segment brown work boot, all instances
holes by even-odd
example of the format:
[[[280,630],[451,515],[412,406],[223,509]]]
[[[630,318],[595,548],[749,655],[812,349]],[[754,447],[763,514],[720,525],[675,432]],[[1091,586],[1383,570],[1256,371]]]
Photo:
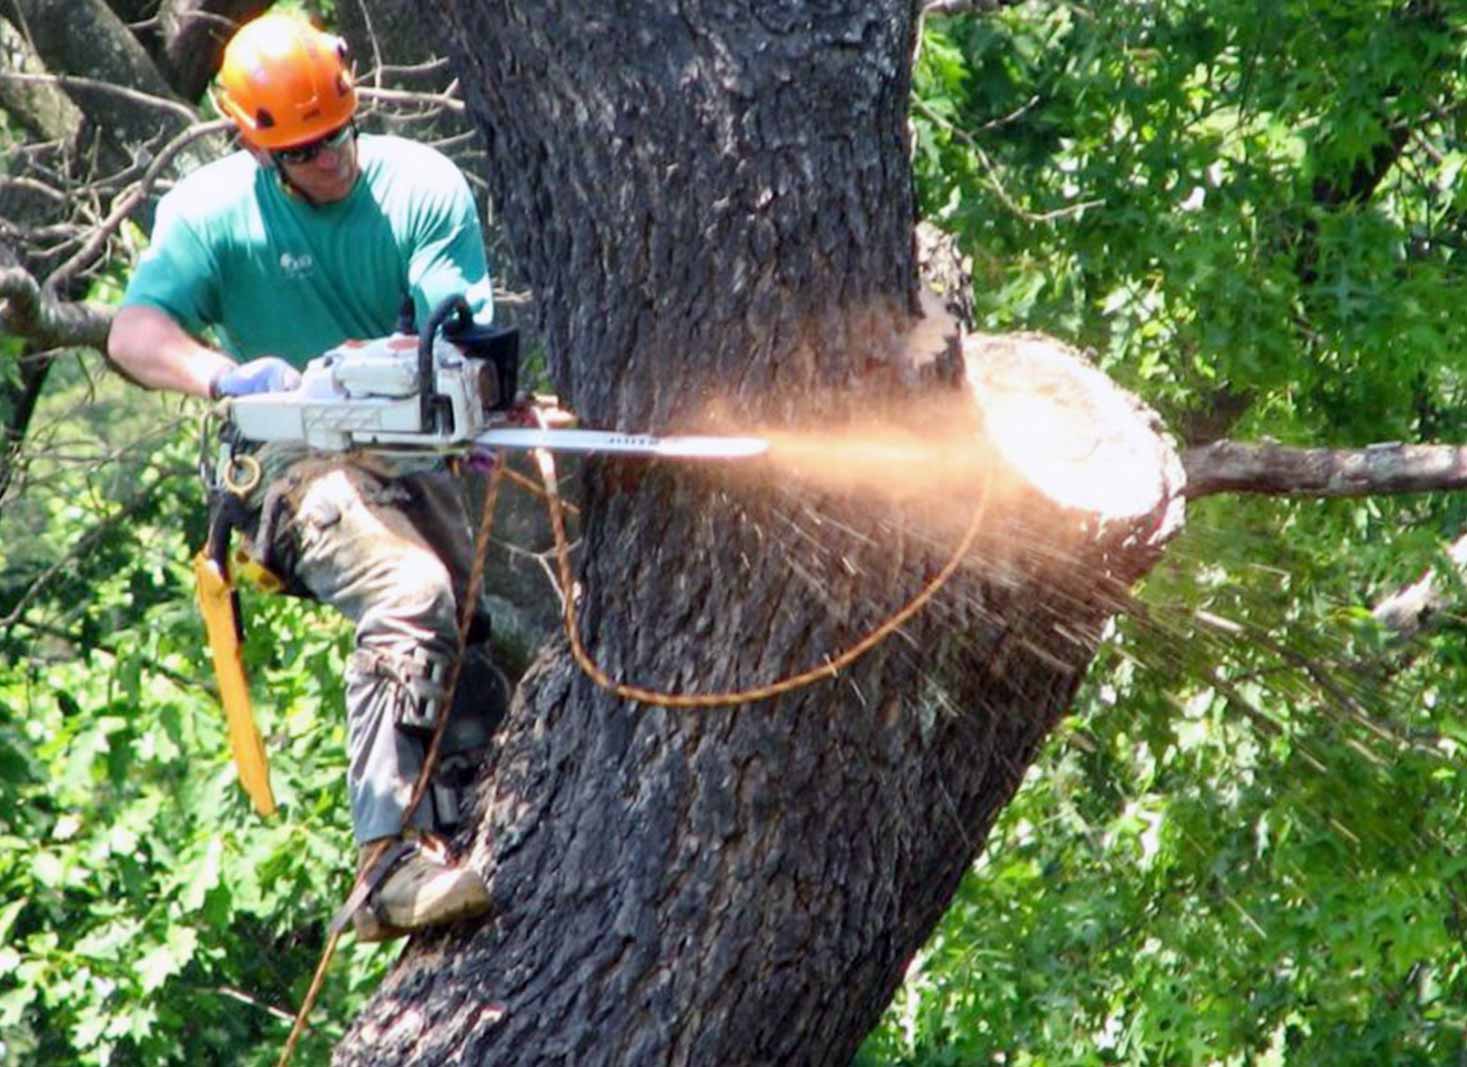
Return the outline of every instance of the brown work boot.
[[[490,902],[487,890],[480,876],[470,867],[453,862],[442,839],[432,835],[418,835],[415,849],[395,864],[351,918],[358,941],[371,942],[391,940],[421,929],[483,914],[488,910]],[[370,842],[359,850],[359,871],[376,855],[378,842]]]

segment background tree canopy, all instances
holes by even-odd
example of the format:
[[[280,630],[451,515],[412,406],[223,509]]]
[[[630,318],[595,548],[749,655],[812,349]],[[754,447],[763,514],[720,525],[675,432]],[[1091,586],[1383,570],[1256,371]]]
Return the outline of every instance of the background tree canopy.
[[[1466,1054],[1465,866],[1456,833],[1466,800],[1467,658],[1453,605],[1460,584],[1446,550],[1462,531],[1460,496],[1450,493],[1340,500],[1217,495],[1193,503],[1185,531],[1110,632],[1076,704],[1001,820],[860,1062],[875,1064],[1447,1064]],[[1296,445],[1459,442],[1464,318],[1453,313],[1461,290],[1467,17],[1446,2],[1150,0],[1105,6],[934,4],[923,25],[911,113],[920,214],[951,235],[972,269],[955,304],[971,304],[980,330],[1042,330],[1087,348],[1109,374],[1153,405],[1184,444],[1268,438]],[[0,415],[10,433],[0,482],[0,1063],[273,1063],[349,875],[338,690],[346,634],[297,603],[251,600],[251,667],[287,822],[264,827],[250,816],[227,763],[194,613],[186,559],[203,537],[193,471],[195,409],[125,388],[102,369],[97,354],[21,322],[20,274],[1,272]],[[1,73],[0,272],[14,264],[36,281],[56,280],[38,306],[84,309],[114,302],[142,233],[130,224],[110,238],[108,254],[66,269],[148,165],[134,137],[64,119],[50,129],[20,92],[55,84]],[[393,955],[363,945],[338,962],[300,1063],[320,1062],[376,984]],[[198,80],[168,66],[154,4],[77,4],[72,24],[134,20],[123,30],[178,96],[198,102]],[[424,93],[448,84],[392,63],[388,4],[340,4],[318,12],[359,32],[357,54]],[[1408,638],[1381,626],[1371,610],[1431,567],[1444,594]],[[7,55],[59,72],[37,20],[45,5],[0,0]],[[403,122],[387,105],[369,123]]]

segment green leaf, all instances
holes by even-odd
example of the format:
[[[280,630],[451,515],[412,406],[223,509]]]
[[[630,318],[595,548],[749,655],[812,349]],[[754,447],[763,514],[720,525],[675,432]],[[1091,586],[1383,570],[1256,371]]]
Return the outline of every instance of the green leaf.
[[[148,952],[137,964],[137,972],[144,992],[151,992],[161,987],[169,978],[178,973],[193,957],[198,944],[198,934],[192,927],[184,926],[169,927],[165,941]]]

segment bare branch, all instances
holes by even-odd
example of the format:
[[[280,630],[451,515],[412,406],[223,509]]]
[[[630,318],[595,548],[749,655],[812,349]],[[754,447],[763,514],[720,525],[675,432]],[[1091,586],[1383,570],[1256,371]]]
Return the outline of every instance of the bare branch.
[[[95,146],[104,165],[111,165],[113,153],[127,145],[145,142],[158,135],[160,124],[168,135],[197,120],[190,108],[175,99],[173,107],[139,106],[147,97],[166,99],[176,96],[142,44],[103,0],[72,0],[62,5],[46,0],[9,0],[28,40],[49,74],[65,79],[56,82],[89,119],[102,144]],[[126,95],[118,86],[143,94],[141,98]]]
[[[0,71],[0,79],[24,83],[48,83],[65,89],[82,88],[110,94],[137,104],[169,112],[191,124],[199,118],[195,110],[175,100],[95,79],[71,75],[39,74]]]
[[[418,63],[397,65],[391,64],[383,64],[373,70],[369,75],[369,79],[376,85],[382,76],[403,77],[425,76],[445,72],[449,69],[447,59],[442,56]]]
[[[17,178],[0,177],[0,191],[8,188],[19,189],[36,194],[58,204],[64,204],[67,200],[67,195],[60,190],[37,180],[23,177]]]
[[[443,93],[423,93],[401,90],[362,87],[358,89],[359,95],[368,100],[394,104],[415,104],[447,109],[456,112],[463,112],[465,105],[454,93],[456,89],[456,83]]]
[[[181,132],[159,151],[141,180],[126,194],[117,199],[110,214],[92,233],[83,247],[47,279],[46,288],[56,291],[73,276],[92,262],[118,227],[149,194],[158,175],[169,166],[174,156],[198,139],[232,128],[232,123],[224,118],[195,125]]]
[[[1182,458],[1188,481],[1184,493],[1189,500],[1224,492],[1325,497],[1348,497],[1467,489],[1467,446],[1384,443],[1357,449],[1292,448],[1270,443],[1256,444],[1224,440],[1185,451]]]

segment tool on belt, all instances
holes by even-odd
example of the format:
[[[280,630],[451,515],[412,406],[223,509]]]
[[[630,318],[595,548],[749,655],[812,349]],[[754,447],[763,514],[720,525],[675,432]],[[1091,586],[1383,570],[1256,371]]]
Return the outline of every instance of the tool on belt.
[[[241,781],[262,816],[274,812],[264,748],[254,725],[240,652],[243,630],[231,573],[230,534],[242,521],[243,502],[259,482],[260,466],[250,453],[259,443],[296,443],[321,452],[367,452],[403,457],[462,457],[493,464],[502,450],[534,450],[709,460],[751,458],[768,452],[768,441],[756,436],[672,435],[572,428],[575,419],[551,398],[522,396],[518,391],[519,351],[517,331],[478,324],[462,295],[444,300],[415,334],[407,308],[395,334],[368,341],[347,341],[308,363],[296,390],[226,398],[213,411],[222,423],[217,464],[202,464],[211,490],[209,541],[195,560],[199,594]],[[235,567],[257,567],[246,555],[234,554]]]
[[[204,620],[221,699],[226,715],[230,742],[241,782],[259,815],[268,817],[277,810],[269,779],[266,752],[253,717],[247,681],[242,661],[243,631],[237,593],[231,579],[228,555],[230,533],[238,520],[237,509],[243,505],[237,495],[215,492],[211,501],[209,530],[205,546],[194,558],[198,602]]]

